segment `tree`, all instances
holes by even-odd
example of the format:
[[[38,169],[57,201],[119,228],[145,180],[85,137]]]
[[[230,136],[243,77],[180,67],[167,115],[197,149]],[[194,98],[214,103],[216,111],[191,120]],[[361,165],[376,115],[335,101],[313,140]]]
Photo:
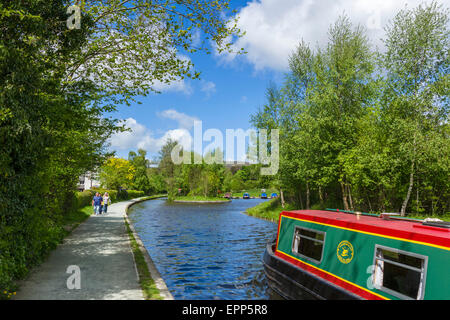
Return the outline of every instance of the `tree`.
[[[193,64],[186,54],[202,51],[210,53],[210,42],[218,52],[227,51],[239,53],[244,51],[234,49],[232,40],[242,35],[236,24],[236,19],[224,18],[229,6],[229,1],[223,0],[213,1],[179,1],[159,0],[153,1],[131,0],[124,1],[110,0],[102,1],[80,0],[76,1],[82,12],[81,26],[89,22],[89,33],[88,40],[80,52],[69,60],[66,75],[67,86],[81,79],[90,79],[95,85],[102,98],[109,99],[114,103],[121,102],[127,103],[137,95],[144,95],[157,90],[161,85],[188,78],[198,78],[200,73],[192,70]],[[108,108],[114,108],[114,104],[108,104]],[[72,34],[78,31],[72,30]]]
[[[328,154],[322,154],[328,161],[321,166],[321,170],[328,172],[337,178],[341,187],[342,200],[345,210],[349,210],[351,206],[351,193],[349,187],[348,175],[344,169],[350,150],[357,144],[358,130],[357,124],[367,111],[366,106],[370,104],[373,97],[371,76],[374,69],[373,58],[368,41],[361,26],[353,27],[348,18],[342,17],[329,29],[329,42],[325,51],[319,55],[318,62],[315,69],[317,76],[316,88],[313,93],[310,113],[313,118],[320,123],[320,133],[322,148]]]
[[[66,26],[60,22],[68,19],[63,1],[43,1],[33,0],[23,2],[0,1],[0,141],[0,248],[0,288],[8,288],[12,280],[23,276],[31,265],[36,264],[48,250],[56,245],[64,233],[61,223],[63,215],[72,208],[73,195],[79,175],[101,163],[107,155],[104,145],[107,138],[114,130],[113,121],[101,118],[97,109],[89,107],[93,97],[92,84],[80,81],[64,90],[62,86],[65,70],[65,63],[85,45],[89,24],[88,16],[81,29],[69,35]]]
[[[130,161],[124,159],[118,158],[109,158],[106,162],[100,169],[100,180],[102,185],[109,189],[119,190],[121,188],[129,189],[133,184],[136,172],[136,168],[132,165]]]
[[[111,155],[106,150],[108,138],[115,132],[122,130],[115,120],[102,114],[115,110],[118,103],[130,103],[136,95],[157,91],[158,86],[186,78],[199,78],[199,73],[193,70],[193,65],[185,54],[201,50],[209,51],[210,42],[219,50],[232,50],[232,39],[241,34],[231,19],[223,19],[228,1],[118,1],[114,0],[98,1],[80,0],[76,2],[82,12],[80,28],[67,29],[67,1],[57,0],[1,1],[0,7],[0,229],[0,288],[9,288],[11,281],[24,275],[28,267],[38,262],[45,253],[60,240],[64,233],[61,223],[62,216],[72,209],[72,201],[79,175],[97,168]],[[197,46],[196,35],[200,35],[201,46]]]
[[[168,196],[169,200],[173,200],[177,193],[175,181],[176,173],[176,167],[172,160],[171,155],[172,149],[178,144],[177,141],[173,141],[169,138],[163,146],[159,152],[159,163],[158,167],[161,173],[165,180],[167,188]]]
[[[302,40],[289,59],[290,69],[280,89],[270,85],[266,92],[267,103],[250,119],[256,128],[271,130],[276,128],[280,130],[280,172],[271,183],[280,185],[280,190],[286,191],[286,200],[307,208],[318,201],[321,207],[338,205],[337,198],[346,210],[355,209],[374,211],[399,210],[404,216],[408,207],[418,212],[443,213],[448,211],[450,147],[448,142],[449,62],[449,9],[434,2],[414,9],[401,10],[386,29],[386,51],[375,56],[361,26],[354,27],[346,17],[342,17],[329,28],[329,40],[326,47],[312,50]]]
[[[138,154],[132,151],[129,152],[128,160],[129,160],[131,164],[136,170],[132,184],[132,189],[143,191],[148,194],[151,188],[150,182],[147,175],[147,170],[149,162],[146,158],[146,151],[142,149],[138,149]]]
[[[400,212],[404,217],[412,193],[415,175],[427,164],[426,151],[430,145],[434,145],[433,139],[442,139],[442,134],[434,135],[448,124],[448,95],[450,34],[448,29],[449,17],[449,9],[433,2],[428,5],[421,5],[412,10],[401,10],[386,28],[387,37],[385,41],[387,50],[382,59],[387,72],[385,96],[386,105],[383,109],[386,121],[386,127],[393,132],[391,139],[396,157],[404,163],[408,163],[408,180]],[[449,170],[444,167],[439,170]]]
[[[308,209],[311,204],[311,191],[314,186],[318,189],[320,202],[324,200],[323,189],[336,182],[340,184],[342,203],[347,210],[352,206],[348,173],[344,171],[348,153],[356,145],[358,135],[357,124],[366,112],[366,108],[373,98],[372,78],[373,64],[373,56],[363,29],[359,26],[354,27],[346,16],[340,18],[329,28],[329,42],[325,49],[312,50],[302,40],[289,59],[290,71],[283,86],[278,90],[272,87],[267,90],[268,103],[251,120],[257,128],[270,130],[276,128],[280,129],[280,171],[279,180],[284,189],[297,196],[297,202],[303,207],[302,189],[306,194],[305,205]]]
[[[238,192],[242,191],[245,187],[244,179],[243,178],[243,174],[241,170],[238,170],[234,175],[231,181],[231,190],[234,192]]]
[[[159,173],[158,168],[148,168],[147,171],[147,175],[149,179],[150,188],[150,192],[156,194],[163,193],[167,191],[167,186],[164,177]]]

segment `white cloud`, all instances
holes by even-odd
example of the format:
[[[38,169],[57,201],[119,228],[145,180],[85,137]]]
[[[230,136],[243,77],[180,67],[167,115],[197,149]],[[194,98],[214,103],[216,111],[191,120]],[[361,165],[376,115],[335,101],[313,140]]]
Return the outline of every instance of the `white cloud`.
[[[166,131],[161,137],[154,137],[153,133],[145,126],[139,123],[134,118],[130,118],[123,120],[123,124],[132,131],[121,132],[114,135],[110,138],[111,148],[117,151],[124,151],[135,150],[141,148],[150,153],[157,153],[169,138],[178,142],[186,149],[190,148],[192,142],[192,138],[187,128],[183,127]]]
[[[384,26],[393,18],[395,14],[407,4],[409,9],[418,6],[423,0],[360,0],[356,1],[344,0],[253,0],[238,12],[239,19],[238,27],[247,33],[236,42],[236,48],[244,48],[248,53],[243,57],[255,66],[256,71],[267,68],[283,71],[288,69],[288,57],[302,38],[313,47],[322,46],[327,42],[329,28],[343,12],[351,18],[352,23],[366,27],[368,36],[372,43],[381,48],[382,44],[380,38],[384,37]],[[222,62],[229,62],[237,57],[227,53],[223,53],[219,56]]]
[[[206,93],[207,97],[208,97],[212,94],[216,92],[216,86],[214,82],[208,81],[202,81],[201,84],[201,91]]]
[[[193,91],[192,87],[183,79],[179,79],[179,80],[168,83],[158,82],[160,81],[155,81],[152,86],[155,90],[162,92],[181,92],[187,95],[192,95]]]
[[[148,129],[144,126],[140,124],[133,118],[129,118],[122,121],[121,125],[124,124],[126,128],[132,129],[131,131],[127,131],[114,134],[110,139],[111,147],[123,150],[135,148],[146,136],[150,134]]]
[[[190,130],[193,126],[194,125],[194,121],[199,120],[198,118],[190,116],[172,109],[168,109],[158,113],[158,117],[159,116],[163,118],[166,118],[177,121],[179,127]]]

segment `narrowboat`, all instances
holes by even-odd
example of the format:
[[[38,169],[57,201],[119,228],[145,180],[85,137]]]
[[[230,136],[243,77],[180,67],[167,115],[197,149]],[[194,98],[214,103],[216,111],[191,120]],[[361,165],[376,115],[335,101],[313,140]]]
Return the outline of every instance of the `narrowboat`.
[[[266,193],[262,192],[264,193],[261,193],[260,198],[263,199],[267,199],[268,198]]]
[[[244,193],[243,195],[243,199],[250,199],[250,197],[249,193]]]
[[[328,209],[326,210],[310,210],[284,211],[280,213],[277,233],[267,245],[263,258],[264,271],[270,288],[286,299],[302,300],[309,299],[423,300],[450,300],[450,222],[407,219],[393,214],[382,214],[378,215]]]

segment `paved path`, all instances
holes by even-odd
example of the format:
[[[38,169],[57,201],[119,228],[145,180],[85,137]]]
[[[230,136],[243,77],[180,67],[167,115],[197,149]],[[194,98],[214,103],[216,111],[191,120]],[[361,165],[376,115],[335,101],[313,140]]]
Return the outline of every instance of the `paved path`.
[[[124,221],[126,207],[135,200],[131,200],[113,204],[109,206],[107,214],[89,217],[86,221],[78,226],[50,255],[46,262],[34,269],[26,279],[19,284],[20,287],[15,299],[79,300],[102,299],[139,300],[144,299],[142,291],[138,282],[138,277],[126,227]],[[69,278],[69,284],[74,284],[74,273],[65,273],[70,265],[78,266],[80,271],[80,289],[68,289],[67,283]]]

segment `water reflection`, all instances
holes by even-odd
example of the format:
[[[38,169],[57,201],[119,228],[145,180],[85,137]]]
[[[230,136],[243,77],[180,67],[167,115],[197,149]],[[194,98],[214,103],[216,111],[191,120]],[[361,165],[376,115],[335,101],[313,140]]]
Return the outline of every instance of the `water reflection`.
[[[175,299],[262,299],[279,298],[268,289],[261,260],[266,243],[276,230],[276,224],[271,222],[247,216],[242,213],[245,209],[267,200],[255,199],[249,200],[235,199],[231,202],[223,204],[170,204],[163,200],[154,200],[137,204],[130,209],[130,218],[138,233]]]

